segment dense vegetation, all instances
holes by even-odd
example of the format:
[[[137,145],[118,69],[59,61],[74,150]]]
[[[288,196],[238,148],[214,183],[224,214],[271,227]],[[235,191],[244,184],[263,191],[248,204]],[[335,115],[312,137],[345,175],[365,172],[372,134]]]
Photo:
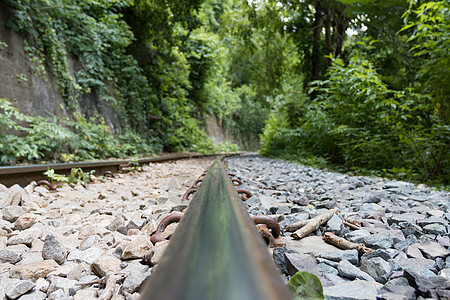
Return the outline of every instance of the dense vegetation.
[[[450,1],[387,1],[383,2],[365,1],[310,1],[315,3],[315,11],[322,10],[321,23],[325,28],[325,37],[317,47],[322,54],[319,66],[313,66],[305,90],[305,94],[292,97],[288,95],[274,107],[265,129],[263,137],[263,153],[319,163],[331,162],[345,170],[360,171],[366,169],[379,175],[393,175],[397,177],[427,181],[449,182],[449,131],[448,120],[450,48]],[[355,30],[359,34],[346,37],[341,50],[338,43],[331,44],[327,26],[342,21],[334,19],[342,14],[346,16],[343,26]],[[306,17],[317,22],[318,15],[310,15]],[[304,10],[300,9],[300,17],[305,15]],[[338,31],[332,27],[332,35]]]
[[[87,121],[81,116],[57,122],[14,115],[14,127],[5,116],[13,111],[5,100],[2,104],[0,150],[3,164],[14,160],[39,160],[54,152],[73,159],[184,150],[215,151],[214,146],[202,129],[208,116],[214,116],[229,136],[244,149],[256,149],[262,140],[261,153],[311,163],[339,166],[342,170],[368,170],[377,174],[449,184],[449,81],[450,76],[449,1],[393,0],[389,1],[351,0],[264,0],[258,1],[236,0],[171,1],[163,0],[3,0],[11,9],[13,17],[8,23],[11,28],[27,36],[26,52],[37,67],[32,71],[41,76],[49,72],[56,78],[67,109],[74,112],[82,95],[93,93],[112,103],[120,114],[124,134],[113,140],[99,118]],[[79,58],[83,67],[72,77],[66,59],[66,51]],[[60,135],[53,139],[43,136],[38,126],[55,126]],[[77,136],[76,142],[69,148],[61,143],[69,135]],[[12,143],[28,145],[29,152],[19,153],[24,147],[8,146]],[[0,43],[0,51],[8,46]]]

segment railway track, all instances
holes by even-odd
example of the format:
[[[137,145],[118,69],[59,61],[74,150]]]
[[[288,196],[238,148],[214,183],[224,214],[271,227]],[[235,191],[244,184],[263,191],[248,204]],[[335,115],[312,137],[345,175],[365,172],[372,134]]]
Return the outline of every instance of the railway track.
[[[161,261],[144,287],[141,299],[221,299],[225,300],[242,299],[292,299],[292,294],[284,284],[264,244],[265,239],[268,244],[268,237],[278,237],[280,228],[276,221],[264,216],[250,218],[243,202],[249,192],[239,191],[233,183],[234,174],[227,174],[220,160],[216,159],[212,166],[190,187],[197,190],[184,213],[175,213],[165,218],[161,223],[164,227],[169,223],[181,221],[173,235]],[[155,243],[164,241],[159,236],[162,232],[160,225],[151,240]],[[270,232],[268,225],[272,227]],[[255,225],[259,226],[257,231]]]
[[[62,163],[48,164],[40,164],[20,166],[8,166],[0,167],[0,183],[8,187],[17,184],[21,185],[23,187],[32,181],[38,181],[42,179],[46,179],[46,176],[42,174],[49,169],[54,169],[57,173],[65,175],[70,174],[72,168],[81,168],[84,172],[88,172],[94,170],[96,175],[102,175],[109,171],[109,172],[116,173],[122,171],[124,168],[151,163],[177,160],[182,159],[224,155],[235,155],[240,153],[236,152],[234,153],[203,154],[195,153],[181,153],[169,154],[147,158],[114,160],[109,160],[85,162]]]
[[[265,216],[250,217],[243,202],[252,196],[251,192],[240,187],[244,183],[235,175],[226,173],[221,161],[222,155],[189,187],[188,192],[182,197],[181,202],[188,203],[187,208],[182,212],[176,212],[162,219],[161,223],[151,235],[144,235],[136,233],[137,228],[133,228],[126,232],[127,239],[140,238],[148,239],[153,245],[146,245],[142,254],[134,258],[142,258],[141,265],[155,266],[154,256],[159,246],[167,246],[162,258],[147,282],[140,288],[130,289],[126,281],[135,275],[120,272],[120,268],[112,272],[104,274],[100,281],[104,283],[104,289],[99,291],[98,298],[109,299],[118,292],[116,282],[122,284],[123,294],[139,290],[142,299],[292,299],[291,293],[284,283],[265,246],[277,247],[282,240],[278,223],[272,218]],[[31,173],[39,174],[48,168],[53,168],[60,173],[75,168],[102,170],[118,171],[133,164],[168,161],[205,156],[196,154],[179,154],[130,162],[125,160],[84,163],[37,165],[5,169],[17,171],[7,173],[22,176],[29,183]],[[86,205],[108,199],[104,192],[94,200],[88,200],[90,196],[83,191],[79,194],[86,203],[82,206],[74,208],[77,213]],[[180,222],[173,235],[162,236],[165,228],[172,222]],[[126,241],[121,254],[122,260],[128,260],[129,247]],[[60,213],[64,210],[65,219],[70,216],[67,204],[56,210]],[[68,192],[61,187],[55,195],[59,198]],[[109,180],[118,186],[122,185],[120,177]],[[71,254],[58,261],[61,263],[66,260],[74,261]],[[96,185],[87,190],[97,195]],[[54,203],[44,203],[43,207],[53,207]],[[111,265],[118,258],[109,257]],[[44,245],[42,257],[49,259],[44,252]],[[161,176],[155,171],[154,177]],[[129,199],[121,197],[122,202]],[[57,202],[56,198],[52,198],[52,202]],[[98,208],[97,215],[102,210]],[[130,207],[131,203],[125,206]]]

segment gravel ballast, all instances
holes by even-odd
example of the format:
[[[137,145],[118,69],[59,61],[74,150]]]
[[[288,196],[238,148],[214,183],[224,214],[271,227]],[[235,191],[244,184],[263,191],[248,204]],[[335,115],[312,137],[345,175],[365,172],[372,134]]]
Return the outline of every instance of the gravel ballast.
[[[227,169],[244,181],[241,187],[249,190],[255,195],[245,202],[250,215],[269,215],[276,219],[282,227],[313,218],[331,209],[339,210],[329,221],[307,236],[298,240],[291,237],[289,232],[281,232],[287,246],[270,250],[282,276],[287,280],[297,271],[306,269],[319,277],[323,285],[325,299],[450,299],[450,224],[450,194],[443,191],[435,191],[426,186],[378,178],[348,175],[320,170],[251,154],[226,158]],[[0,185],[0,299],[94,299],[105,293],[105,282],[113,281],[113,299],[138,299],[141,285],[152,273],[167,246],[167,242],[150,243],[150,235],[162,219],[172,212],[183,211],[188,203],[181,201],[182,195],[204,170],[212,164],[214,158],[198,158],[143,166],[141,171],[123,174],[86,185],[65,185],[52,192],[33,183],[24,188],[17,185],[10,188]],[[322,240],[324,232],[331,232],[354,243],[363,244],[374,251],[362,254],[355,249],[347,250],[340,249]],[[360,226],[357,230],[348,227],[345,220],[356,220]],[[170,224],[164,235],[169,235],[177,226]]]

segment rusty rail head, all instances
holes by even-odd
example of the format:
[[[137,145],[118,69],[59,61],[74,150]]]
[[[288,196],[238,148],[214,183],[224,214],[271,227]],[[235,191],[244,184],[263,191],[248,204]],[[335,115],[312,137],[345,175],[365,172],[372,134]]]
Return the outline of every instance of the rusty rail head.
[[[205,177],[199,189],[192,200],[172,237],[161,261],[145,285],[141,294],[141,299],[212,299],[222,300],[247,299],[292,299],[292,295],[283,282],[253,222],[247,212],[233,184],[226,174],[219,160],[216,160]]]

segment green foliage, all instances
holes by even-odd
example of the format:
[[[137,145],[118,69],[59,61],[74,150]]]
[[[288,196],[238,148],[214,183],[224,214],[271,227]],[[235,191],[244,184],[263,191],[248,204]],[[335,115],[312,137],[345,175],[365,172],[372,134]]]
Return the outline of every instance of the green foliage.
[[[68,183],[75,183],[73,184],[81,183],[84,185],[85,185],[90,181],[90,177],[95,173],[95,170],[92,170],[88,172],[84,172],[81,168],[72,168],[69,176],[68,177]]]
[[[442,1],[427,1],[421,4],[416,1],[411,1],[411,5],[409,9],[403,16],[406,24],[401,31],[412,31],[408,40],[411,44],[411,50],[416,58],[422,58],[417,78],[421,85],[423,91],[431,96],[437,114],[448,124],[450,112],[449,102],[450,88],[449,81],[450,83],[450,0]]]
[[[81,168],[72,168],[70,173],[68,176],[55,173],[55,169],[49,169],[45,172],[43,174],[47,176],[52,182],[64,183],[73,184],[81,183],[85,186],[90,180],[90,176],[91,176],[95,173],[95,169],[88,172],[84,172]]]
[[[55,170],[53,169],[49,169],[46,171],[42,173],[47,176],[50,181],[55,182],[63,183],[67,183],[69,182],[69,178],[67,176],[55,173]]]
[[[7,43],[0,41],[0,51],[6,49],[8,47]]]
[[[263,138],[264,146],[261,153],[276,155],[312,155],[322,157],[333,163],[343,165],[348,168],[361,167],[377,170],[390,170],[394,173],[401,174],[395,170],[403,169],[404,177],[419,180],[435,180],[438,176],[444,182],[448,181],[448,161],[446,157],[448,141],[449,127],[443,124],[434,114],[434,110],[428,97],[415,93],[410,90],[402,91],[390,90],[382,80],[372,64],[355,53],[346,66],[342,60],[336,59],[328,73],[328,80],[314,82],[309,92],[316,92],[318,96],[314,102],[310,103],[303,101],[292,102],[275,112],[267,124]]]
[[[6,164],[16,162],[30,162],[44,160],[79,160],[144,155],[150,155],[156,152],[159,148],[158,144],[154,143],[131,131],[118,136],[112,136],[109,127],[105,125],[103,119],[88,121],[80,115],[76,115],[76,121],[62,120],[58,123],[54,120],[46,119],[42,117],[32,117],[22,114],[5,99],[0,98],[0,164]]]
[[[111,103],[119,114],[124,134],[113,136],[101,117],[89,118],[76,114],[69,120],[54,120],[25,116],[0,99],[0,158],[3,163],[49,159],[71,160],[145,154],[163,150],[209,152],[237,148],[234,144],[215,145],[202,130],[209,116],[214,116],[226,134],[246,150],[259,147],[259,133],[263,142],[262,154],[281,156],[322,166],[330,162],[353,172],[367,171],[407,179],[449,181],[449,132],[448,119],[450,54],[449,47],[449,1],[410,1],[410,8],[404,0],[383,1],[323,0],[292,1],[190,0],[186,1],[144,0],[91,1],[85,0],[6,0],[14,15],[8,26],[26,35],[25,50],[31,62],[30,75],[56,78],[69,113],[77,111],[78,100],[91,94]],[[17,74],[19,83],[30,79],[29,74]],[[80,63],[69,67],[68,57],[76,57]],[[348,27],[354,31],[352,37],[345,34]],[[0,51],[8,46],[0,41]],[[311,78],[322,78],[311,84]]]
[[[294,298],[297,299],[324,299],[323,288],[321,283],[317,276],[311,273],[303,271],[299,271],[292,276],[287,285],[295,295]]]

